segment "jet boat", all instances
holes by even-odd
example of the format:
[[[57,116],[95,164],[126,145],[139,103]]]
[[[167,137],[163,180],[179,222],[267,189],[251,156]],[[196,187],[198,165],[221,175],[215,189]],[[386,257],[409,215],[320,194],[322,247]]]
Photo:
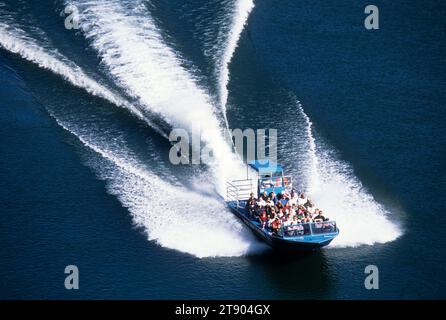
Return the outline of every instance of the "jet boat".
[[[285,176],[281,165],[266,160],[262,161],[255,160],[248,163],[249,168],[251,169],[247,179],[241,180],[227,181],[227,187],[226,202],[232,212],[246,224],[252,231],[257,236],[275,249],[282,250],[294,250],[298,251],[309,250],[314,250],[328,245],[340,233],[335,221],[326,219],[322,220],[315,220],[312,222],[294,221],[290,223],[280,221],[280,226],[273,228],[268,223],[264,222],[260,219],[260,212],[265,209],[258,206],[258,204],[255,209],[247,202],[254,194],[254,198],[259,199],[266,192],[269,196],[272,192],[276,195],[283,195],[282,202],[286,204],[288,195],[294,192],[292,180],[291,176]]]

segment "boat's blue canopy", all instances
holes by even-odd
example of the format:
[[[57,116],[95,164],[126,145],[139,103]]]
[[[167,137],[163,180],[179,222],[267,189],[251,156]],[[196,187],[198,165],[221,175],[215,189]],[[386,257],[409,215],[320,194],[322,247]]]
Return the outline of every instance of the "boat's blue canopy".
[[[283,170],[282,166],[274,162],[268,161],[270,160],[253,160],[255,161],[251,161],[247,164],[251,167],[258,172],[259,172],[260,175],[280,172],[281,175],[283,171]]]

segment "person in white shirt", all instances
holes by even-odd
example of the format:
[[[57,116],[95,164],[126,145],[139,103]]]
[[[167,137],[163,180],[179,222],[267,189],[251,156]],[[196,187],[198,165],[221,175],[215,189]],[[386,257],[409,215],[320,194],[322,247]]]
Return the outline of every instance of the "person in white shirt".
[[[272,209],[275,205],[272,199],[268,197],[268,199],[266,203],[267,204],[269,204]]]
[[[300,197],[298,199],[298,205],[305,205],[307,203],[308,199],[305,195],[304,193],[301,193]]]
[[[289,219],[293,219],[296,214],[297,207],[294,205],[293,204],[289,210]]]
[[[307,207],[307,211],[313,216],[315,212],[316,208],[314,207],[313,203],[309,202],[309,205]]]
[[[290,225],[292,221],[288,215],[287,219],[285,215],[282,219],[282,222],[285,227],[291,226]]]
[[[292,206],[292,205],[296,205],[298,201],[298,195],[293,191],[295,190],[291,191],[291,195],[288,203]]]
[[[283,199],[289,199],[290,197],[290,196],[286,190],[282,190],[281,193],[281,195]]]

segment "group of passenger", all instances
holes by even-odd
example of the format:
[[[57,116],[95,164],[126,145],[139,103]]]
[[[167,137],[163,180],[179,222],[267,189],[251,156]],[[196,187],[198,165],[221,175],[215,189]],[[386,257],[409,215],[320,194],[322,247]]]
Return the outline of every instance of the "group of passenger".
[[[311,200],[309,200],[303,192],[299,195],[292,189],[290,194],[285,190],[276,195],[274,192],[268,193],[264,192],[257,200],[251,192],[250,197],[247,201],[246,208],[252,218],[259,220],[263,229],[267,228],[277,235],[282,226],[286,228],[290,232],[296,234],[303,234],[305,223],[328,221],[328,218],[324,217],[323,212],[315,207]]]

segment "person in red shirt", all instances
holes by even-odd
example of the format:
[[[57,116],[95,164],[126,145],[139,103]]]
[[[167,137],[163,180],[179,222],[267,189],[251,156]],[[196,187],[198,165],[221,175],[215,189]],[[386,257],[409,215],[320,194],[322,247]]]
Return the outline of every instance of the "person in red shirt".
[[[260,222],[262,226],[262,229],[264,229],[266,225],[268,218],[266,211],[262,211],[262,212],[259,217]]]
[[[279,219],[277,217],[272,223],[272,229],[275,234],[278,234],[279,228],[280,230],[281,223]]]

